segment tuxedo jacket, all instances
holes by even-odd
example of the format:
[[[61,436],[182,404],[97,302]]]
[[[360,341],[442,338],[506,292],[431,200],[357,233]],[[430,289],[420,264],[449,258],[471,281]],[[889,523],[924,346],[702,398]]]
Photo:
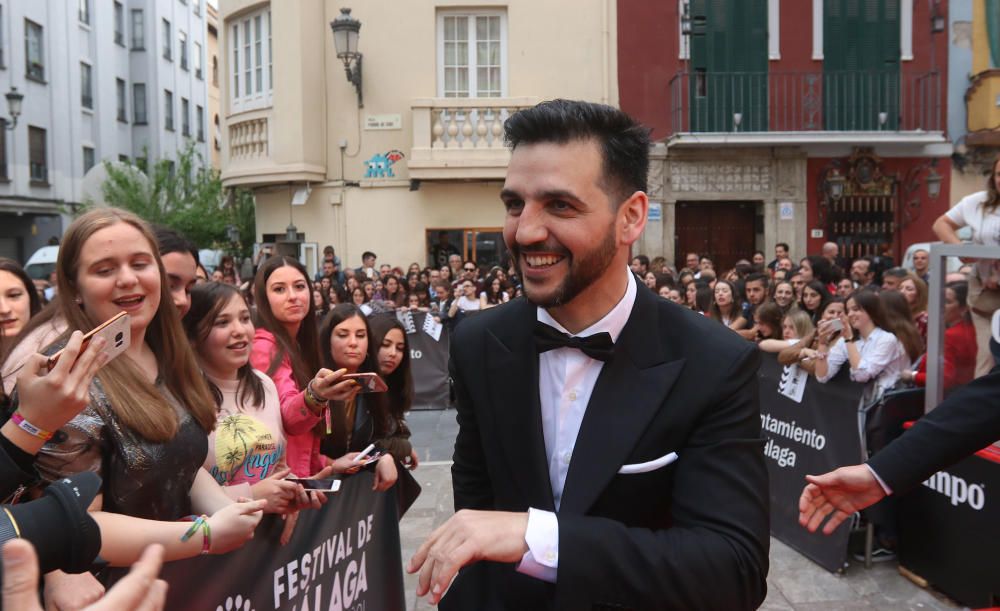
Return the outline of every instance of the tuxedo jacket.
[[[634,308],[594,387],[573,451],[558,514],[559,555],[556,584],[515,572],[515,565],[483,562],[463,568],[440,605],[442,609],[480,610],[485,609],[754,609],[765,599],[769,549],[768,480],[762,449],[757,382],[758,357],[756,347],[719,323],[658,297],[639,285]],[[525,512],[530,507],[554,511],[542,430],[538,384],[539,366],[533,335],[537,309],[522,298],[463,321],[452,338],[450,369],[455,385],[459,426],[452,469],[455,508]],[[652,461],[674,451],[680,458],[661,469],[627,475],[617,473],[622,466]]]
[[[1000,367],[996,367],[989,373],[955,390],[936,408],[924,416],[908,431],[871,457],[868,464],[896,494],[916,486],[936,472],[1000,439]]]

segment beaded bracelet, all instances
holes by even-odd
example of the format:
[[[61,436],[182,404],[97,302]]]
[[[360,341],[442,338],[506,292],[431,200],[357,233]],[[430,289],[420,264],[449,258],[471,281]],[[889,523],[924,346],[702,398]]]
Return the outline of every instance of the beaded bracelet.
[[[34,425],[28,421],[17,410],[12,414],[11,418],[20,429],[32,436],[47,442],[54,436],[54,432],[48,431]]]
[[[210,553],[211,545],[211,532],[207,516],[203,514],[199,516],[189,516],[189,519],[194,518],[192,525],[179,539],[183,542],[187,542],[201,527],[203,534],[203,543],[201,555],[205,555]]]

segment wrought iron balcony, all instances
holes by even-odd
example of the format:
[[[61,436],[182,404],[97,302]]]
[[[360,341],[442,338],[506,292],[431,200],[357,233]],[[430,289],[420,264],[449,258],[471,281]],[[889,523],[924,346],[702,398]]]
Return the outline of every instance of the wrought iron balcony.
[[[679,71],[669,82],[671,135],[698,133],[849,132],[908,132],[920,134],[943,131],[944,121],[940,73],[934,72],[912,74],[888,71],[728,73],[697,71]]]

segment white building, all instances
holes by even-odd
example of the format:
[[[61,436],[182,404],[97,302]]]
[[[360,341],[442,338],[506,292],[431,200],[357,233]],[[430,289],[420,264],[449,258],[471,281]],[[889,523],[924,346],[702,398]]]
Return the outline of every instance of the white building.
[[[66,213],[85,200],[85,192],[97,189],[99,166],[84,185],[86,173],[106,159],[139,163],[174,157],[190,138],[206,160],[209,131],[206,54],[206,0],[0,0],[0,96],[15,88],[24,96],[22,112],[13,129],[0,130],[0,255],[23,261],[38,247],[62,235]],[[10,119],[5,100],[0,100],[0,118],[9,129]]]

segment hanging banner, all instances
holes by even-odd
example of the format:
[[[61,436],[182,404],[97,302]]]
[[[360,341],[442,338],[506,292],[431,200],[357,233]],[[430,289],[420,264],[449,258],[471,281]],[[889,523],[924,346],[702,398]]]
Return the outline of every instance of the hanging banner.
[[[340,492],[331,495],[322,509],[301,511],[290,543],[282,547],[278,542],[285,523],[277,516],[267,514],[255,532],[254,537],[238,550],[220,556],[210,555],[165,564],[160,576],[169,583],[166,608],[177,610],[202,609],[208,610],[243,611],[253,609],[346,611],[403,610],[405,606],[396,497],[394,490],[379,493],[372,490],[374,474],[364,471],[344,479]]]
[[[412,312],[414,332],[407,334],[410,351],[411,372],[414,385],[414,397],[412,409],[417,410],[444,409],[449,406],[449,378],[448,367],[450,336],[447,327],[443,327],[439,324],[433,324],[433,316],[422,312]],[[426,323],[427,318],[431,318],[431,324]]]
[[[759,381],[761,424],[770,482],[771,520],[771,534],[830,571],[839,571],[846,563],[849,522],[842,525],[830,536],[809,532],[798,523],[798,502],[804,486],[806,474],[821,474],[842,466],[859,463],[862,457],[858,422],[858,407],[863,385],[850,381],[847,367],[842,368],[836,377],[824,384],[819,382],[812,376],[800,376],[798,367],[782,367],[773,353],[762,353]],[[796,387],[793,392],[790,387],[794,380]]]

